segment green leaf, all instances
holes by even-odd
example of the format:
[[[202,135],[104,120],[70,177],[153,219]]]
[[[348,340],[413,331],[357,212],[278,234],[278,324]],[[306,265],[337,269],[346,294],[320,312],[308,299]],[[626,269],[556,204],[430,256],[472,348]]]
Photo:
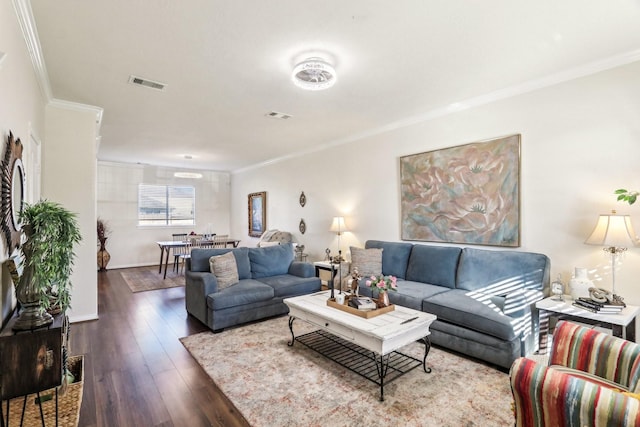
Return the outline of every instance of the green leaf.
[[[617,190],[616,190],[614,194],[621,194],[629,192],[625,189],[619,189]]]

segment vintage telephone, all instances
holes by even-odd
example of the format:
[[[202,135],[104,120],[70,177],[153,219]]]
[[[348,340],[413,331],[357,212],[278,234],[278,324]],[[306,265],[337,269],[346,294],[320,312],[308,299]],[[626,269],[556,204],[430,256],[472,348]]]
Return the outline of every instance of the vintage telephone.
[[[602,303],[609,302],[613,300],[613,294],[605,289],[601,288],[594,287],[590,287],[588,290],[591,299],[596,302]]]
[[[589,289],[590,298],[594,301],[600,303],[620,303],[624,305],[623,298],[610,292],[606,289],[594,287],[590,287]]]

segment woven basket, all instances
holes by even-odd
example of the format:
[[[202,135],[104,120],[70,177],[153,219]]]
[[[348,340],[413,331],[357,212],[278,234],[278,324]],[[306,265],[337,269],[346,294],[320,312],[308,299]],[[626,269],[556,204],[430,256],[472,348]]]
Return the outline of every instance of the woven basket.
[[[64,395],[60,389],[58,395],[58,426],[63,427],[77,427],[83,392],[84,372],[84,356],[71,356],[68,360],[68,369],[75,377],[76,381],[72,384],[67,385]],[[42,405],[42,409],[46,426],[55,426],[56,422],[55,417],[56,413],[55,404],[55,388],[40,392],[40,396],[43,401]],[[37,403],[37,394],[30,394],[27,398],[26,407],[24,413],[24,426],[41,426],[42,424],[39,405]],[[10,400],[10,418],[9,425],[17,426],[21,425],[22,408],[24,401],[24,397],[19,397]]]

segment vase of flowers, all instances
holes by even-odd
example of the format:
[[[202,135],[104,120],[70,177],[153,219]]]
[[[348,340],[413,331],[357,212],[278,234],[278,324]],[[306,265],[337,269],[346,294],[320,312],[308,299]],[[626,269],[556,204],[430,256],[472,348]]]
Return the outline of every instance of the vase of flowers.
[[[366,286],[378,291],[378,299],[377,303],[379,308],[386,307],[390,305],[388,294],[388,291],[397,291],[397,280],[395,276],[381,276],[371,276],[370,279],[365,282]]]

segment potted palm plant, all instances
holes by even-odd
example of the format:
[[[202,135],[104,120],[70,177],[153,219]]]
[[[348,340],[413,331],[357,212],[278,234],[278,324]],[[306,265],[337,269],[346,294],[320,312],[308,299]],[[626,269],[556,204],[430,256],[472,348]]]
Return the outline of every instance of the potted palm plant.
[[[13,329],[24,330],[37,328],[51,323],[54,318],[46,311],[65,311],[70,305],[70,293],[72,285],[70,279],[75,254],[73,250],[75,244],[81,241],[81,234],[74,214],[57,203],[45,200],[32,204],[26,204],[19,215],[22,230],[26,238],[21,247],[24,258],[24,266],[23,273],[16,288],[16,296],[23,309]]]

